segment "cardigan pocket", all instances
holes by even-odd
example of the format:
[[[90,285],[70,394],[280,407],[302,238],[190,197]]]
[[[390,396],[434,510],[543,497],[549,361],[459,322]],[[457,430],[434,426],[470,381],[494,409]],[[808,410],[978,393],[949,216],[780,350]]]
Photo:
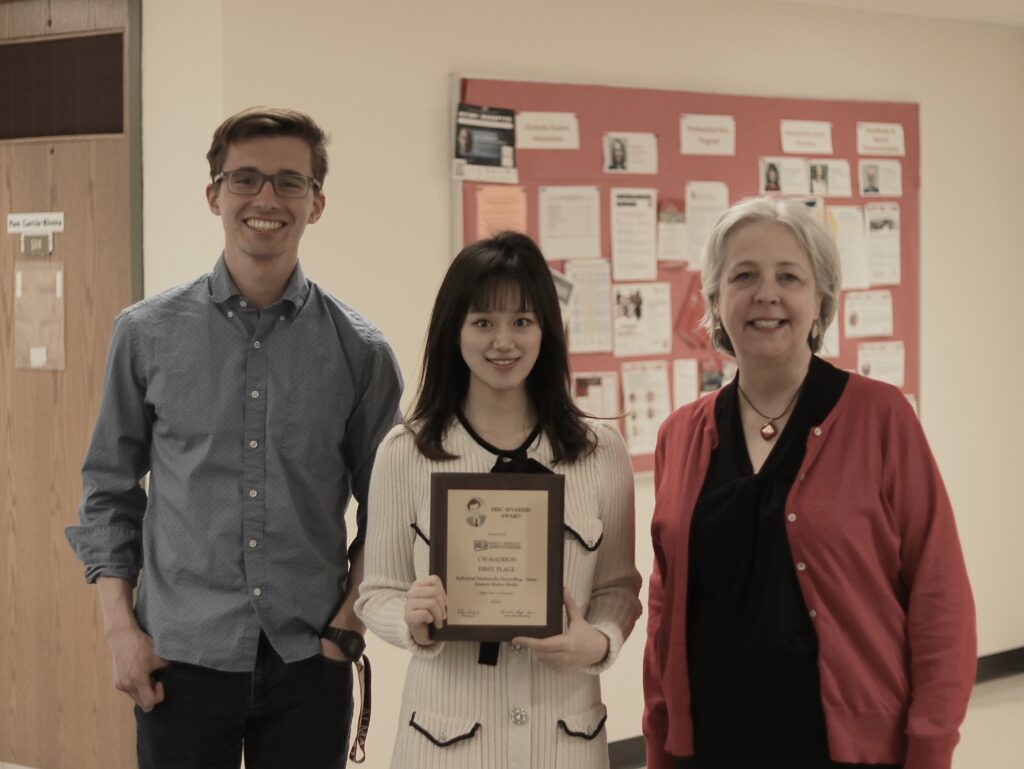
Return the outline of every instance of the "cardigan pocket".
[[[575,539],[578,544],[588,552],[596,552],[603,540],[603,523],[600,518],[581,517],[574,520],[569,520],[563,523],[567,538]]]
[[[593,587],[594,574],[603,540],[603,522],[599,517],[580,517],[566,520],[564,524],[564,584],[569,587],[584,611]]]
[[[607,734],[605,728],[607,716],[606,705],[599,704],[583,712],[561,718],[556,723],[556,762],[559,769],[597,769],[608,766]]]
[[[480,736],[481,723],[468,719],[453,718],[429,711],[419,710],[412,713],[408,727],[415,733],[409,742],[416,769],[461,769],[465,767],[481,766],[482,748]]]

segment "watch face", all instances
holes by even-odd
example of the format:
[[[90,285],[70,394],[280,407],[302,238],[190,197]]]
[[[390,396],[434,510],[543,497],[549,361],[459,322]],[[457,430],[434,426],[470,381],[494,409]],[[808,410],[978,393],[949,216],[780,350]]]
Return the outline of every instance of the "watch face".
[[[365,640],[360,636],[353,632],[346,640],[346,645],[341,647],[344,652],[349,659],[354,661],[360,658],[365,648]]]

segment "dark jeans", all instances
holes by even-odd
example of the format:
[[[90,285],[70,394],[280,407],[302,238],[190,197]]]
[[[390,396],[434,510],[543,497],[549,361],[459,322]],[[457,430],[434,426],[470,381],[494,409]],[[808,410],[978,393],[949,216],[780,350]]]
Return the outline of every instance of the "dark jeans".
[[[229,673],[177,662],[158,672],[165,688],[165,699],[148,714],[136,707],[138,761],[140,769],[239,769],[243,750],[247,769],[345,769],[352,710],[352,665],[316,656],[287,665],[261,635],[257,664],[252,673]]]

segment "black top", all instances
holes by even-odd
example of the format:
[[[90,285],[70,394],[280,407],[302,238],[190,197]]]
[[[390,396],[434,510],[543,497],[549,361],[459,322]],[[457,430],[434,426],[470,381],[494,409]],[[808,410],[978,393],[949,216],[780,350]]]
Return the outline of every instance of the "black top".
[[[489,452],[497,455],[497,460],[491,471],[496,473],[511,472],[540,473],[551,473],[552,471],[541,463],[527,456],[527,452],[529,448],[537,439],[542,431],[539,423],[535,426],[523,443],[515,449],[510,450],[502,449],[494,446],[485,440],[476,432],[459,408],[455,413],[459,421],[470,436],[476,443]]]
[[[690,542],[687,644],[695,755],[675,758],[678,769],[868,769],[867,765],[835,763],[830,759],[817,662],[817,639],[800,592],[787,537],[785,503],[805,457],[809,430],[824,421],[842,394],[850,375],[813,356],[803,388],[788,422],[759,472],[754,474],[743,434],[736,381],[726,386],[716,402],[715,416],[719,439],[692,517]],[[869,769],[900,769],[878,765]]]
[[[785,503],[805,455],[808,431],[823,421],[839,399],[849,375],[813,356],[807,377],[789,420],[759,472],[755,474],[747,451],[739,406],[737,380],[726,386],[716,402],[715,415],[719,439],[692,517],[690,544],[687,641],[692,653],[733,658],[739,655],[770,653],[814,653],[816,640],[797,582],[786,532]]]
[[[541,429],[540,425],[535,426],[523,443],[515,449],[507,450],[496,447],[485,440],[476,432],[459,408],[455,413],[463,427],[476,443],[489,452],[497,455],[497,459],[490,472],[495,473],[552,473],[553,471],[527,455],[527,451],[540,435]],[[483,641],[479,645],[478,664],[496,666],[500,649],[500,643]]]

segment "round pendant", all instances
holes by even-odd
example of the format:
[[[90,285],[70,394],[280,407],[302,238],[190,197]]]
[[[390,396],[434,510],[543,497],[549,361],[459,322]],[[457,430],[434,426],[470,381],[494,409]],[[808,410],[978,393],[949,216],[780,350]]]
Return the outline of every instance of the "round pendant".
[[[760,428],[760,434],[765,441],[770,441],[779,433],[771,421],[769,421]]]

